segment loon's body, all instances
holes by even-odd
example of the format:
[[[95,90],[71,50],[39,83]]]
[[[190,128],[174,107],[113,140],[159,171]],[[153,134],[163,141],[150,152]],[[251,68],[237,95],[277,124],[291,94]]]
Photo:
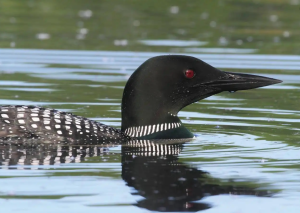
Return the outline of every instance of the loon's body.
[[[72,113],[57,111],[59,110],[45,108],[34,106],[2,106],[0,109],[0,142],[5,142],[10,141],[15,142],[43,141],[43,143],[64,142],[68,144],[89,145],[112,143],[123,143],[128,141],[130,138],[119,130],[89,119],[79,116],[73,115]]]
[[[129,138],[149,139],[173,139],[192,138],[194,135],[187,129],[182,124],[176,114],[184,107],[192,103],[223,91],[233,91],[250,89],[280,83],[281,81],[274,79],[253,75],[224,72],[217,69],[194,57],[175,55],[167,55],[152,58],[143,63],[132,75],[125,86],[122,101],[122,125],[121,130],[116,129],[94,121],[69,113],[61,112],[56,110],[32,106],[4,106],[0,107],[0,142],[7,141],[14,139],[23,141],[35,138],[41,139],[45,142],[50,141],[60,141],[89,144],[99,144],[109,142],[123,143],[131,139]]]

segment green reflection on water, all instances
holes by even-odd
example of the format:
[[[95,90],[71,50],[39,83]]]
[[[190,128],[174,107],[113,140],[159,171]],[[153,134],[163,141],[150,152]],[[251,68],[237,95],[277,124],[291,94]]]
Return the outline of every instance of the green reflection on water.
[[[184,48],[144,46],[138,43],[138,40],[151,39],[196,40],[209,42],[205,47],[227,47],[259,49],[259,53],[271,53],[300,54],[300,45],[298,38],[300,34],[299,21],[299,5],[296,5],[295,1],[271,0],[261,2],[250,0],[189,1],[177,0],[154,1],[146,0],[141,2],[137,0],[130,0],[126,1],[118,0],[113,1],[107,0],[96,1],[92,0],[59,0],[47,1],[29,0],[25,1],[11,0],[1,0],[0,5],[0,23],[1,27],[0,38],[0,47],[34,48],[59,49],[121,50],[152,51],[174,51],[185,52]]]

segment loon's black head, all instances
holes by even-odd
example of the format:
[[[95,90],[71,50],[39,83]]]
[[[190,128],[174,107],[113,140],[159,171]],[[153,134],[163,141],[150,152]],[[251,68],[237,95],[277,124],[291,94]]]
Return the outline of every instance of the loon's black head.
[[[194,135],[181,125],[180,119],[177,117],[177,113],[186,106],[192,103],[223,91],[232,91],[252,89],[278,83],[282,81],[274,79],[253,75],[227,72],[221,71],[194,57],[178,55],[167,55],[150,58],[142,64],[130,77],[125,87],[122,102],[122,131],[133,137],[149,139],[186,138],[190,138]]]

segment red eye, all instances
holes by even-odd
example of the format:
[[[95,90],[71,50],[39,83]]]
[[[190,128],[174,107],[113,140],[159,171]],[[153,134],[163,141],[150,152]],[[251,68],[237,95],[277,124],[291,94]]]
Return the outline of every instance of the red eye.
[[[184,72],[186,78],[191,79],[195,76],[195,72],[192,70],[186,70],[185,73]]]

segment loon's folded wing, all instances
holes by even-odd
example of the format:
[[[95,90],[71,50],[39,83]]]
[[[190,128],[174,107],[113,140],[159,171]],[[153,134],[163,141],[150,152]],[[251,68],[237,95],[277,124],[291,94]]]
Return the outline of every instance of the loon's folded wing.
[[[13,139],[22,141],[23,142],[28,141],[31,139],[36,138],[44,142],[66,142],[76,144],[83,144],[92,145],[115,142],[116,143],[122,143],[129,138],[121,132],[121,131],[98,122],[79,116],[73,115],[72,113],[62,112],[57,110],[32,106],[2,106],[0,109],[0,142],[8,141]]]

